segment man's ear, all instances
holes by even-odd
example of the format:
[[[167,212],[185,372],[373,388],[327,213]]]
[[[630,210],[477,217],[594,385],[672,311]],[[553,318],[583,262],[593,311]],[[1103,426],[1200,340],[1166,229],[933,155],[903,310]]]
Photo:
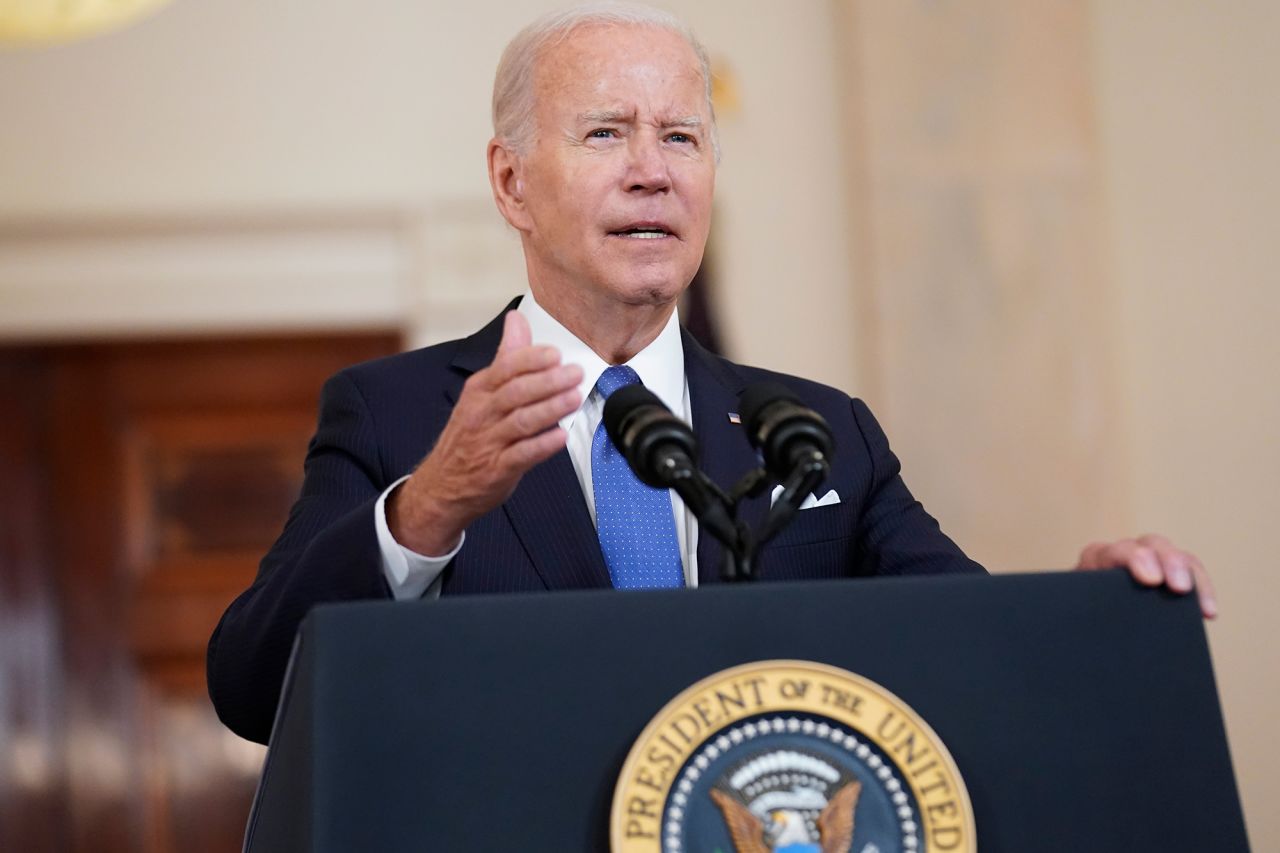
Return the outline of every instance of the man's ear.
[[[490,140],[487,151],[487,159],[490,182],[495,202],[501,214],[512,227],[522,232],[530,232],[532,225],[525,202],[523,172],[523,160],[503,140],[495,139]]]

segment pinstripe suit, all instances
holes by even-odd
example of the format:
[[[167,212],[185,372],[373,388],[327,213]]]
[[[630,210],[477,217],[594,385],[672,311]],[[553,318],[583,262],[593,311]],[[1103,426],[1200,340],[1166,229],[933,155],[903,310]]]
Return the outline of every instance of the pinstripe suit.
[[[208,645],[209,690],[220,716],[235,732],[265,743],[295,631],[309,608],[319,602],[387,597],[373,520],[373,504],[387,485],[415,468],[446,423],[466,377],[492,362],[501,334],[502,316],[469,338],[354,366],[332,377],[323,388],[319,424],[307,454],[303,490],[278,541],[263,560],[255,583],[230,605]],[[908,493],[884,434],[865,405],[832,388],[801,379],[733,364],[709,353],[684,334],[685,361],[694,429],[700,440],[702,468],[724,487],[757,463],[741,426],[728,422],[742,389],[765,378],[786,384],[829,421],[837,440],[831,476],[822,489],[835,488],[843,502],[804,511],[759,553],[759,569],[764,580],[979,571]],[[610,579],[569,455],[563,451],[525,474],[509,501],[469,525],[466,545],[443,574],[442,595],[610,587]],[[716,582],[722,555],[719,543],[705,534],[698,542],[699,586]],[[743,502],[741,517],[756,524],[768,509],[768,495]]]

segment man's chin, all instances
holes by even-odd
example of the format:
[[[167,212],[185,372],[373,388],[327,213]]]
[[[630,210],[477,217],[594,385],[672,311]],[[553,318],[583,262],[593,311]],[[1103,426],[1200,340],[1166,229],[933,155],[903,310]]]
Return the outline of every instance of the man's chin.
[[[639,307],[643,306],[656,307],[668,306],[674,303],[679,299],[687,285],[674,284],[666,282],[657,283],[633,283],[613,289],[623,303]]]
[[[682,274],[666,270],[650,270],[641,271],[637,274],[621,277],[610,283],[609,290],[625,303],[635,305],[662,306],[671,304],[678,300],[688,286],[691,279]]]

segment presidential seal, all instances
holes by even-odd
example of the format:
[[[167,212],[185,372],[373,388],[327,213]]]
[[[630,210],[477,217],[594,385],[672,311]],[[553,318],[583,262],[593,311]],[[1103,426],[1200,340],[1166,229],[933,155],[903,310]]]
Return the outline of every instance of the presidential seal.
[[[616,853],[970,853],[976,850],[975,822],[965,786],[951,757],[933,730],[895,695],[858,675],[830,666],[805,661],[777,660],[741,665],[701,680],[672,700],[642,732],[624,763],[614,795],[611,819],[611,846]]]

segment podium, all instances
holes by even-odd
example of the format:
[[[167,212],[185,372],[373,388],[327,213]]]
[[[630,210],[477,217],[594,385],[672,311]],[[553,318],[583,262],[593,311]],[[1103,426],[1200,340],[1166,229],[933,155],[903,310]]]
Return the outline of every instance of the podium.
[[[1206,641],[1195,598],[1140,588],[1121,571],[988,577],[954,576],[739,585],[643,592],[584,591],[539,595],[474,597],[415,603],[370,602],[317,607],[300,630],[246,839],[248,851],[607,851],[611,800],[621,767],[638,735],[671,699],[710,674],[757,660],[809,660],[848,670],[891,691],[924,719],[949,750],[968,790],[982,853],[1078,851],[1244,851],[1248,848]]]

